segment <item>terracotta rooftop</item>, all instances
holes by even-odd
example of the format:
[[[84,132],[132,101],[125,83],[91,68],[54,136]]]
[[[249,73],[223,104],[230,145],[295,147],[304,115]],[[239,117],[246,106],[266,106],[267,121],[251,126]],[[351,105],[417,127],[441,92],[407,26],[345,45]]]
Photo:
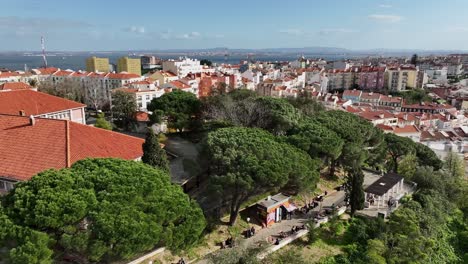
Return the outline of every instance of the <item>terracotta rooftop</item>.
[[[123,73],[110,73],[106,76],[110,79],[129,79],[140,78],[141,76],[137,74],[129,73],[125,73],[121,72]]]
[[[0,93],[0,114],[5,114],[18,115],[22,109],[26,115],[42,115],[42,114],[58,112],[70,109],[85,107],[86,105],[73,101],[31,90],[18,90],[14,91],[6,91]]]
[[[151,119],[149,119],[149,114],[145,112],[139,111],[135,113],[135,119],[140,122],[147,122]]]
[[[186,89],[192,87],[178,80],[176,80],[169,83],[171,84],[171,85],[179,89]]]
[[[348,96],[358,97],[361,96],[362,91],[358,90],[345,90],[343,93],[343,97]]]
[[[32,87],[30,85],[23,82],[8,82],[0,85],[0,90],[3,91],[24,90],[27,89],[32,89]]]
[[[49,67],[45,68],[41,68],[37,69],[40,73],[40,74],[45,75],[50,75],[58,71],[60,69],[53,67]]]
[[[78,160],[89,158],[120,158],[128,160],[134,160],[142,156],[142,144],[144,140],[115,132],[64,120],[35,118],[33,126],[29,117],[5,115],[0,115],[0,177],[21,181],[29,180],[34,175],[44,170],[53,168],[57,169],[69,167]]]

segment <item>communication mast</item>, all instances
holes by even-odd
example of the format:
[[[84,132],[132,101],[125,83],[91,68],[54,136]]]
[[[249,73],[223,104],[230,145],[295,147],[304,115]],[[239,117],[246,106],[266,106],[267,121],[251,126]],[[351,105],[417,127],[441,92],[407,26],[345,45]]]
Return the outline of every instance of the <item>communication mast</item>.
[[[41,36],[41,40],[42,54],[44,66],[44,68],[47,68],[47,62],[45,50],[45,43],[44,38],[45,37]]]

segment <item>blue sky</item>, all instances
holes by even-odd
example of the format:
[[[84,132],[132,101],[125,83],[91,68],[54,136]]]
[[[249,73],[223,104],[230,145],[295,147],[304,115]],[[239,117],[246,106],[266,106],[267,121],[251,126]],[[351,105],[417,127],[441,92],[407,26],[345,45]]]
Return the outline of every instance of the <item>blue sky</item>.
[[[68,50],[72,51],[95,50],[118,50],[227,47],[232,48],[263,48],[325,46],[358,49],[383,48],[414,49],[459,49],[468,50],[468,0],[326,0],[292,0],[288,1],[270,0],[237,0],[233,1],[217,0],[173,0],[169,1],[149,0],[122,1],[118,0],[84,0],[74,1],[60,0],[0,0],[0,23],[1,51],[18,50],[40,50],[40,35],[45,36],[47,50]]]

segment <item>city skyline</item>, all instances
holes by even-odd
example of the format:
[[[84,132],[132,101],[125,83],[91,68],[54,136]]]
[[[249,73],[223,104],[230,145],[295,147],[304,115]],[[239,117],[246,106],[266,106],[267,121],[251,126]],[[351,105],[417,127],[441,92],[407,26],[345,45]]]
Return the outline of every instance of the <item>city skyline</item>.
[[[452,0],[442,6],[436,1],[414,1],[410,3],[400,0],[361,0],[350,2],[334,0],[326,2],[300,1],[287,5],[269,1],[260,1],[250,2],[242,0],[227,4],[211,0],[201,2],[181,1],[176,4],[168,2],[147,2],[139,0],[120,5],[85,0],[72,5],[57,1],[44,1],[22,0],[2,5],[4,13],[0,17],[0,28],[3,42],[0,51],[34,51],[40,49],[40,36],[45,36],[47,49],[53,51],[148,50],[181,49],[199,49],[219,47],[246,49],[279,48],[295,48],[316,46],[345,48],[356,50],[381,48],[386,49],[465,50],[468,39],[468,19],[463,13],[468,7],[468,3],[461,0]],[[436,18],[440,15],[444,15],[444,21]]]

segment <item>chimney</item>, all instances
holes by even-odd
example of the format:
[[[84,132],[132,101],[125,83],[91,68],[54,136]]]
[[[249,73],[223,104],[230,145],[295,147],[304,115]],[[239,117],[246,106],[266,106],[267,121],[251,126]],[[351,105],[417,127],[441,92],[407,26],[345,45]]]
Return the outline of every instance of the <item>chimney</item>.
[[[383,119],[384,118],[384,114],[382,112],[380,115],[379,113],[379,118]]]
[[[271,196],[267,196],[267,199],[268,201],[271,200]]]
[[[36,121],[33,115],[30,115],[29,119],[31,127],[32,126],[34,126],[36,122]]]
[[[403,118],[404,120],[408,120],[408,114],[404,114]]]
[[[19,113],[20,116],[26,116],[25,111],[24,110],[20,110]]]

